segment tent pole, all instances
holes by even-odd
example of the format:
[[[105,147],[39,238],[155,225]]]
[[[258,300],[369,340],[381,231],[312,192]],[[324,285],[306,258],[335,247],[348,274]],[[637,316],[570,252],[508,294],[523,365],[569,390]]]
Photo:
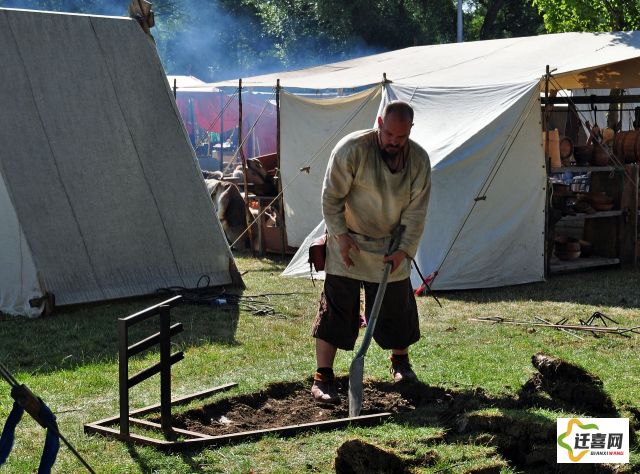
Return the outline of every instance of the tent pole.
[[[178,99],[177,98],[177,80],[178,79],[174,78],[173,85],[173,90],[174,100]]]
[[[279,202],[281,221],[280,229],[281,245],[281,255],[284,260],[285,254],[285,247],[286,243],[285,234],[285,220],[284,203],[282,193],[281,155],[281,120],[280,97],[281,88],[280,83],[280,79],[277,79],[276,88],[276,101],[277,123],[277,146],[278,188]]]
[[[224,160],[223,147],[224,141],[223,143],[224,127],[224,102],[223,93],[220,88],[220,111],[221,109],[220,116],[220,126],[219,143],[220,147],[219,154],[219,170],[224,173]]]
[[[249,245],[253,256],[255,257],[253,245],[253,235],[251,222],[253,221],[249,205],[249,193],[246,160],[243,152],[242,137],[243,115],[242,90],[242,78],[239,79],[238,100],[239,115],[238,124],[238,138],[239,154],[242,166],[244,187],[244,199],[247,216],[247,222],[249,225],[248,229]]]
[[[546,65],[545,84],[545,104],[543,118],[543,126],[545,133],[545,145],[544,149],[545,157],[545,162],[548,168],[549,166],[549,149],[550,151],[549,142],[548,117],[547,109],[549,106],[548,100],[549,92],[549,83],[550,69],[549,65]]]
[[[188,121],[191,127],[191,131],[189,135],[190,140],[194,150],[195,151],[197,147],[196,138],[197,138],[196,131],[196,124],[194,106],[193,98],[189,98],[187,103],[188,117]]]
[[[552,250],[550,234],[551,230],[549,223],[549,215],[548,208],[550,196],[548,173],[550,171],[549,146],[548,116],[547,111],[549,96],[549,87],[550,69],[549,65],[546,65],[545,82],[545,104],[543,116],[543,125],[545,136],[544,152],[545,166],[547,176],[545,190],[546,197],[543,212],[544,210],[545,215],[544,240],[544,278],[546,279],[549,274],[549,261]]]

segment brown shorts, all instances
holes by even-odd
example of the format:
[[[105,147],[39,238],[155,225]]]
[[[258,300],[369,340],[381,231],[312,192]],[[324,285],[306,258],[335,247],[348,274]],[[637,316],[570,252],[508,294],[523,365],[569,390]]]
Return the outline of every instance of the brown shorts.
[[[378,287],[377,283],[364,282],[346,277],[327,274],[320,300],[319,308],[313,327],[312,336],[330,343],[341,349],[352,350],[358,335],[360,306],[360,289],[363,285],[365,292],[365,313],[368,317],[373,305]],[[373,335],[374,340],[384,349],[403,349],[418,341],[420,336],[417,306],[409,278],[401,281],[388,283]]]

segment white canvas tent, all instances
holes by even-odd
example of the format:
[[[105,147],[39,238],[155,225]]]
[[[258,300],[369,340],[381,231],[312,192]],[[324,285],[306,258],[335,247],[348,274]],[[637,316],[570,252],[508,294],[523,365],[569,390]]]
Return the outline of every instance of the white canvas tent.
[[[47,292],[53,294],[57,305],[77,303],[146,294],[163,287],[175,286],[194,287],[202,275],[208,276],[212,285],[229,284],[236,273],[230,252],[198,168],[153,44],[134,20],[119,18],[0,9],[0,144],[0,216],[0,312],[36,316],[42,308],[29,303]]]
[[[416,259],[425,276],[438,268],[437,288],[463,288],[495,286],[539,280],[544,277],[544,195],[545,174],[540,135],[538,92],[536,83],[523,84],[504,84],[494,87],[467,88],[467,94],[453,94],[448,90],[425,88],[418,90],[413,86],[387,85],[382,103],[395,98],[412,101],[416,115],[412,138],[428,148],[432,162],[432,193],[426,226]],[[303,250],[293,260],[285,274],[309,274]],[[458,127],[446,127],[445,123],[457,123]]]
[[[203,81],[194,76],[174,75],[168,75],[167,77],[170,87],[172,88],[175,86],[179,90],[193,88],[201,88],[214,89],[216,88],[207,87],[207,84]],[[215,91],[217,92],[217,88]]]
[[[440,271],[432,287],[439,289],[455,289],[500,286],[542,280],[544,276],[545,193],[546,173],[541,140],[540,91],[544,89],[543,78],[548,64],[553,76],[550,85],[551,89],[625,88],[640,85],[640,32],[570,33],[453,44],[414,47],[303,70],[243,79],[243,84],[252,87],[272,87],[278,78],[284,91],[281,110],[281,156],[287,229],[291,245],[303,245],[284,274],[309,275],[304,246],[311,240],[301,237],[311,232],[320,218],[320,185],[331,147],[318,151],[315,144],[322,143],[340,128],[344,136],[352,127],[341,124],[328,131],[325,126],[331,115],[330,107],[311,107],[301,100],[289,100],[287,92],[294,94],[298,88],[321,90],[371,87],[378,90],[384,73],[387,79],[379,105],[395,97],[409,101],[417,111],[412,135],[431,155],[433,186],[426,227],[416,259],[424,274]],[[309,174],[285,178],[305,166],[304,162],[313,160]],[[359,118],[360,123],[374,124],[375,114]],[[300,150],[303,143],[313,144],[304,152]],[[353,104],[352,111],[356,116],[358,104]],[[303,109],[307,119],[300,120]]]

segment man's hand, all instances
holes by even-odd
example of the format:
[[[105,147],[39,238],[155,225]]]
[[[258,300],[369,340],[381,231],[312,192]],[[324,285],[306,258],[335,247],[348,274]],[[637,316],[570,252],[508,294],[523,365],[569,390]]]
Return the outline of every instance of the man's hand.
[[[337,236],[341,256],[344,263],[347,268],[349,268],[355,264],[349,255],[349,251],[352,250],[356,253],[359,253],[360,249],[354,239],[347,233]]]
[[[383,258],[384,263],[392,262],[392,266],[391,273],[393,273],[408,256],[403,250],[398,250],[391,255],[387,255]]]

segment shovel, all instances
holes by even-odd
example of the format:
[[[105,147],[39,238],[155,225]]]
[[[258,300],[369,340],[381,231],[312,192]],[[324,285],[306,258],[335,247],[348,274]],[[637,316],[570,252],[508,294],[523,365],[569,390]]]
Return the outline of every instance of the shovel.
[[[365,356],[371,341],[386,288],[389,275],[393,264],[389,261],[385,266],[384,272],[380,283],[378,287],[376,295],[362,342],[360,347],[350,366],[349,377],[349,388],[348,392],[349,402],[349,417],[358,417],[362,408],[363,394],[363,386],[364,366]],[[400,225],[396,229],[389,244],[387,255],[389,255],[396,251],[399,245],[400,239],[405,226]]]

